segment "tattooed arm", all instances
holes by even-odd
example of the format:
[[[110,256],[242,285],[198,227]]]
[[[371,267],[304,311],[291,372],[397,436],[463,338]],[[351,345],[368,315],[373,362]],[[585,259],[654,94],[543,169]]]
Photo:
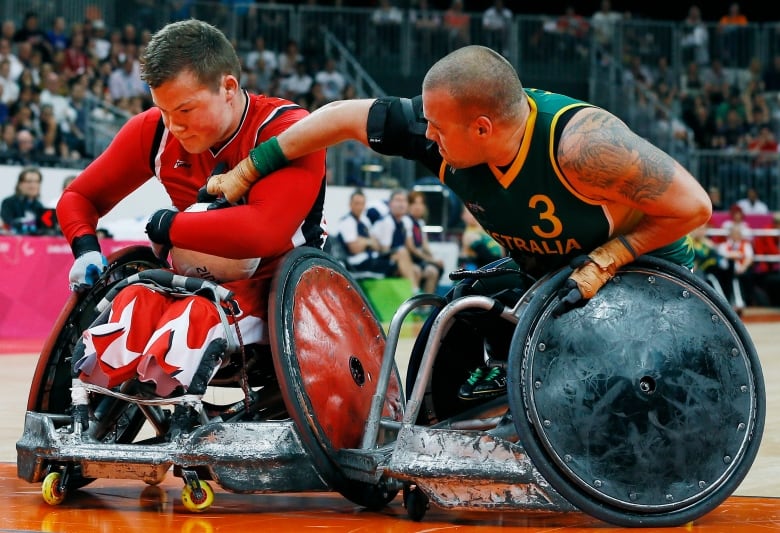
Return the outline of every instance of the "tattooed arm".
[[[576,113],[565,127],[558,148],[558,161],[564,173],[579,193],[594,200],[626,205],[645,213],[643,219],[623,237],[637,256],[661,247],[683,236],[710,219],[712,207],[708,195],[692,175],[670,156],[633,132],[615,116],[599,108],[587,108]]]

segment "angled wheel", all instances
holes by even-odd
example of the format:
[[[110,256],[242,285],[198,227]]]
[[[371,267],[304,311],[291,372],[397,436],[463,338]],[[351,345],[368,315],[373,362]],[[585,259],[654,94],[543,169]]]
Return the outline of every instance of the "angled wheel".
[[[182,490],[182,503],[186,509],[192,512],[202,512],[208,509],[214,503],[214,493],[212,488],[206,481],[198,480],[198,487],[194,488],[187,483]]]
[[[269,326],[274,363],[288,411],[295,422],[304,444],[320,474],[329,486],[356,504],[373,509],[383,508],[398,492],[388,491],[384,483],[374,484],[348,479],[334,458],[338,450],[359,448],[379,375],[385,343],[385,335],[378,320],[359,287],[343,267],[330,256],[318,249],[305,247],[291,251],[280,266],[272,284],[269,315]],[[402,419],[404,401],[397,369],[393,370],[382,415],[398,421]]]
[[[98,316],[97,305],[118,282],[140,271],[163,266],[149,247],[133,246],[120,251],[109,258],[109,267],[92,289],[82,294],[71,294],[53,327],[52,332],[46,341],[39,357],[28,398],[27,410],[50,414],[68,414],[71,406],[71,361],[74,347],[83,332]],[[96,424],[91,424],[90,433],[96,440],[124,443],[131,442],[138,434],[146,419],[137,408],[115,399],[99,398],[93,400],[92,410],[100,414],[102,419]],[[75,490],[93,480],[82,476],[77,465],[68,478],[67,487]]]
[[[42,496],[45,502],[50,505],[58,505],[63,502],[67,494],[67,488],[60,487],[61,474],[58,472],[50,472],[44,479],[41,486],[41,490]]]
[[[655,258],[643,258],[625,267],[585,306],[553,319],[552,310],[559,300],[554,293],[570,273],[561,271],[534,294],[514,333],[509,364],[509,402],[520,441],[542,475],[561,495],[588,514],[619,526],[665,527],[681,525],[697,519],[721,504],[741,483],[755,459],[763,432],[766,408],[765,391],[759,360],[747,331],[726,302],[688,270]]]

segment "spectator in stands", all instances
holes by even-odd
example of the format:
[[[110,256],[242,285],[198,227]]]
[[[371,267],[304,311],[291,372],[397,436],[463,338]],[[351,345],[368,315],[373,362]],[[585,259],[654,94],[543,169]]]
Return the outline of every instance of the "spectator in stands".
[[[42,155],[48,156],[45,159],[51,164],[55,164],[60,159],[70,159],[70,151],[61,127],[54,114],[52,105],[47,103],[42,105],[40,115],[36,118],[37,124],[37,129],[40,135]]]
[[[730,234],[732,228],[736,227],[740,230],[740,234],[743,238],[752,239],[752,228],[745,219],[745,215],[740,206],[734,203],[729,210],[729,218],[722,222],[721,227],[726,233],[727,235]]]
[[[43,106],[48,105],[52,108],[53,117],[62,133],[69,134],[73,131],[77,113],[70,103],[70,99],[65,95],[67,86],[63,84],[63,80],[61,76],[55,72],[51,72],[46,75],[44,87],[40,94],[39,99],[42,111]]]
[[[461,218],[465,226],[461,238],[461,245],[459,262],[461,267],[470,270],[474,270],[493,262],[505,256],[504,251],[498,243],[488,235],[470,211],[464,207],[462,211]]]
[[[0,125],[0,161],[5,161],[8,152],[13,149],[16,136],[16,128],[12,122],[5,122]]]
[[[748,18],[741,12],[740,3],[734,2],[729,5],[728,12],[720,18],[718,24],[718,33],[720,50],[721,56],[726,64],[733,67],[737,67],[741,66],[742,57],[740,53],[745,46],[744,38],[746,35],[745,30],[748,24]]]
[[[720,188],[712,184],[707,190],[710,200],[712,205],[713,211],[722,211],[726,209],[723,204],[722,195]]]
[[[366,198],[362,190],[358,189],[350,195],[349,212],[338,221],[336,237],[343,246],[346,256],[345,260],[348,268],[357,272],[367,272],[376,274],[380,276],[395,276],[399,268],[389,254],[381,254],[379,242],[370,232],[371,223],[365,214]]]
[[[4,58],[0,60],[0,92],[0,101],[9,107],[19,99],[20,87],[16,79],[11,77],[11,70],[10,59]]]
[[[380,254],[388,255],[396,267],[396,272],[392,275],[404,277],[410,282],[413,293],[420,292],[421,272],[420,267],[415,264],[406,245],[408,228],[408,200],[407,191],[400,189],[396,189],[391,192],[389,199],[389,213],[378,220],[371,226],[371,233],[376,239],[380,247]]]
[[[251,71],[261,71],[269,74],[269,76],[277,70],[278,66],[278,54],[267,48],[264,35],[256,35],[254,39],[254,47],[245,55],[244,64],[245,68]]]
[[[424,192],[412,190],[408,195],[408,216],[409,226],[407,230],[406,246],[410,253],[412,260],[420,269],[420,283],[422,292],[435,293],[444,270],[444,261],[434,256],[430,246],[428,237],[425,231],[427,212],[426,198]]]
[[[780,146],[777,141],[776,137],[769,125],[763,125],[759,130],[758,135],[750,140],[747,145],[747,149],[754,157],[752,163],[753,183],[764,190],[768,190],[774,184],[780,183],[780,171],[778,168],[778,162],[780,159]]]
[[[721,60],[715,57],[711,62],[709,66],[702,71],[701,76],[703,84],[703,88],[713,106],[717,106],[729,98],[731,94],[735,93],[739,95],[738,89],[732,90],[733,79],[726,70]]]
[[[702,67],[708,65],[710,61],[709,44],[709,33],[707,28],[702,19],[700,7],[694,4],[689,7],[688,14],[683,23],[683,35],[680,42],[683,52],[683,60],[686,64],[690,62],[694,62]]]
[[[445,12],[443,18],[443,27],[447,33],[448,47],[449,51],[468,45],[471,41],[470,32],[470,18],[468,14],[464,12],[464,7],[463,0],[452,0],[450,6]]]
[[[135,96],[146,96],[149,91],[148,87],[142,80],[136,67],[136,58],[128,54],[122,60],[119,67],[113,70],[108,80],[108,89],[112,99],[117,100],[124,98],[131,98]]]
[[[769,214],[770,211],[766,203],[761,200],[757,190],[752,187],[747,189],[745,197],[737,201],[737,205],[742,211],[744,215],[760,215]]]
[[[282,92],[281,96],[291,100],[296,100],[299,96],[306,95],[310,90],[313,83],[313,78],[308,72],[306,63],[302,61],[296,65],[294,73],[283,78],[280,82],[280,88]]]
[[[22,25],[15,33],[13,37],[13,42],[18,44],[27,43],[36,51],[40,52],[45,63],[52,60],[52,49],[44,31],[39,27],[39,18],[37,12],[30,11],[25,14]]]
[[[371,20],[374,25],[379,26],[395,25],[396,26],[400,25],[403,21],[403,12],[389,0],[379,0],[378,6],[372,11]]]
[[[10,64],[10,70],[9,74],[11,79],[18,80],[19,77],[24,69],[25,65],[20,61],[17,55],[13,53],[12,48],[11,40],[4,37],[0,37],[0,60],[8,60]]]
[[[707,150],[713,148],[718,129],[714,114],[709,106],[707,99],[701,96],[698,96],[688,102],[682,112],[682,116],[685,123],[692,131],[694,143],[697,148]]]
[[[89,54],[99,62],[108,58],[111,50],[112,44],[110,40],[106,36],[107,29],[105,22],[101,19],[97,19],[92,22],[93,35],[89,39],[87,43],[87,47]],[[116,32],[117,37],[122,34]]]
[[[590,24],[593,29],[595,42],[597,46],[598,59],[601,65],[605,66],[611,63],[613,58],[613,47],[616,29],[622,18],[620,13],[612,9],[611,0],[601,0],[599,9],[592,16],[590,20]]]
[[[573,3],[566,6],[563,14],[558,17],[556,21],[556,31],[560,41],[559,51],[563,52],[567,58],[578,57],[582,59],[587,58],[588,52],[588,39],[590,28],[589,20],[577,13]]]
[[[752,244],[756,256],[769,256],[767,261],[755,259],[752,271],[754,286],[753,296],[757,299],[756,305],[780,305],[780,238],[778,234],[780,230],[780,215],[774,215],[771,221],[762,228],[777,232],[772,235],[755,236]]]
[[[39,219],[45,208],[40,200],[42,173],[37,167],[29,166],[22,169],[18,176],[14,194],[4,199],[0,208],[0,217],[6,232],[18,235],[36,235],[39,231]]]
[[[485,10],[482,16],[482,27],[485,33],[485,43],[490,47],[497,51],[506,57],[509,55],[509,35],[511,27],[513,15],[511,11],[504,4],[504,0],[493,0],[492,5]]]
[[[366,46],[372,55],[377,58],[383,57],[395,59],[399,51],[401,35],[401,27],[404,17],[403,12],[390,0],[379,0],[377,6],[373,11],[371,17],[371,23],[373,32],[373,36],[369,36]]]
[[[747,138],[748,128],[745,122],[744,117],[737,108],[727,108],[725,111],[725,118],[718,127],[716,136],[714,137],[713,146],[715,148],[737,150],[741,150],[747,147]],[[740,175],[744,175],[744,168],[740,170]],[[716,124],[720,118],[716,115]]]
[[[50,29],[45,32],[46,39],[48,42],[52,53],[62,52],[67,48],[69,39],[67,32],[67,23],[64,16],[56,16],[53,21]]]
[[[727,298],[723,287],[732,285],[733,273],[731,270],[723,268],[722,259],[718,251],[718,245],[707,236],[708,226],[705,224],[695,229],[689,234],[691,246],[694,253],[694,274],[700,277],[706,281],[726,300]]]
[[[284,78],[295,73],[298,64],[304,61],[304,57],[300,52],[298,42],[293,39],[287,40],[287,42],[284,50],[280,53],[278,60],[278,71],[281,77]]]
[[[718,252],[721,257],[722,266],[734,274],[731,286],[724,286],[723,289],[729,302],[740,316],[747,304],[751,302],[753,283],[751,269],[754,259],[754,251],[749,237],[745,235],[740,227],[735,225],[729,229],[727,240],[718,245]]]
[[[62,73],[66,81],[78,76],[86,73],[90,69],[92,64],[87,43],[83,31],[77,31],[72,34],[70,43],[64,52],[64,70]]]
[[[705,86],[704,81],[701,75],[701,70],[697,62],[691,62],[687,63],[685,71],[680,77],[680,85],[679,83],[681,97],[684,99],[705,95]]]
[[[323,69],[316,73],[314,80],[322,86],[322,92],[327,100],[331,101],[339,99],[346,84],[346,80],[341,72],[338,71],[336,61],[334,57],[328,57],[325,62]]]
[[[17,130],[13,148],[5,154],[6,159],[4,163],[10,165],[33,166],[38,165],[44,157],[39,140],[30,129],[23,128]]]
[[[428,0],[417,0],[409,10],[409,21],[414,29],[417,46],[422,60],[427,62],[428,59],[434,56],[438,56],[439,52],[437,45],[440,42],[442,30],[442,16],[438,11],[430,7]]]

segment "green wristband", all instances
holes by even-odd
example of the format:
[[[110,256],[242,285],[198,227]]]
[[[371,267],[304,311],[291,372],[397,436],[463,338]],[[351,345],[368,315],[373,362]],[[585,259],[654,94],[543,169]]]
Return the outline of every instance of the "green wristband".
[[[276,137],[271,138],[249,151],[249,156],[260,177],[265,176],[287,165],[289,162],[282,151]]]

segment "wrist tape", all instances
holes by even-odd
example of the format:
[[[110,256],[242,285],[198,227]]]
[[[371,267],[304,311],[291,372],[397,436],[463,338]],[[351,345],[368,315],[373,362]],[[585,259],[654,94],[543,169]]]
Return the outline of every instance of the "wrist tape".
[[[271,138],[249,151],[249,156],[252,163],[258,173],[258,177],[263,177],[287,165],[289,162],[282,151],[276,137]]]

